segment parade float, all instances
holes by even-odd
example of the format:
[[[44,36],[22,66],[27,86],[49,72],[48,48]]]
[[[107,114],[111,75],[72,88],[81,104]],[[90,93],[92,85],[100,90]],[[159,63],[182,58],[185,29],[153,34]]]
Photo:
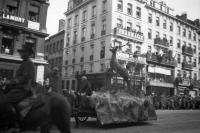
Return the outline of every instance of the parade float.
[[[130,62],[124,67],[119,63],[116,57],[118,51],[121,47],[117,46],[110,49],[112,55],[110,63],[110,67],[103,75],[103,79],[104,81],[100,89],[93,91],[93,94],[90,96],[79,96],[78,106],[73,106],[75,107],[72,112],[73,116],[77,118],[79,122],[85,122],[88,117],[93,117],[97,118],[97,121],[102,125],[121,123],[128,123],[144,121],[156,120],[157,118],[155,110],[152,101],[149,97],[145,96],[145,92],[143,91],[143,87],[145,87],[146,82],[146,75],[142,72],[144,67],[140,66],[141,64],[134,62]],[[96,78],[95,81],[99,81]]]

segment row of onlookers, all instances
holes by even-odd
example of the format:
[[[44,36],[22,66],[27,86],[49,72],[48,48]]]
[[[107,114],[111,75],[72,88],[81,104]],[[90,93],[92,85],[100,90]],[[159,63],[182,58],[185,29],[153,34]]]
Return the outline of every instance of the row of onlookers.
[[[178,109],[200,109],[200,96],[198,96],[194,98],[193,98],[189,95],[178,95],[169,97],[155,96],[157,95],[153,96],[152,95],[153,101],[153,103],[156,109],[173,109],[171,110]]]

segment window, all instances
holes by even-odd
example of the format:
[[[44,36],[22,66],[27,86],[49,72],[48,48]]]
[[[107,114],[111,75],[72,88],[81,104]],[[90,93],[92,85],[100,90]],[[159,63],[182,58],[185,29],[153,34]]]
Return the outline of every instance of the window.
[[[84,57],[81,57],[80,60],[80,62],[84,62]]]
[[[40,10],[39,6],[33,5],[31,3],[29,10],[29,20],[35,22],[39,22],[39,10]]]
[[[163,29],[166,29],[167,25],[167,22],[165,18],[163,24]]]
[[[197,59],[194,59],[193,63],[193,67],[196,67],[197,65]]]
[[[81,41],[85,41],[86,33],[86,28],[84,26],[82,29],[82,36]]]
[[[72,66],[72,74],[76,73],[75,72],[75,68],[76,67]],[[75,61],[75,60],[74,59],[74,61]]]
[[[156,17],[156,26],[160,26],[160,21],[159,17]]]
[[[92,55],[94,54],[90,55],[90,61],[93,61],[94,55]]]
[[[192,72],[189,72],[188,76],[191,80],[192,76]]]
[[[186,29],[184,27],[183,32],[183,37],[186,37]]]
[[[150,29],[148,29],[148,39],[152,39],[152,30]]]
[[[141,47],[140,46],[136,46],[136,50],[139,55],[141,52]]]
[[[92,23],[91,28],[91,38],[94,38],[95,34],[95,23]]]
[[[105,12],[107,7],[106,8],[107,4],[106,6],[107,2],[107,0],[103,0],[102,7],[103,8],[102,11]]]
[[[156,38],[159,38],[160,36],[160,34],[157,30],[156,32]]]
[[[127,8],[127,13],[128,15],[132,15],[132,4],[128,3]]]
[[[70,35],[71,34],[67,33],[67,38],[66,43],[66,47],[68,47],[70,42]]]
[[[90,72],[93,72],[93,66],[94,66],[92,62],[90,65]]]
[[[101,46],[100,55],[100,59],[105,58],[105,42],[103,42],[105,41],[101,42]]]
[[[141,8],[140,7],[136,7],[136,17],[141,18]]]
[[[102,63],[99,65],[101,66],[100,71],[104,71],[105,69],[105,65],[106,64]]]
[[[136,25],[136,30],[137,32],[141,32],[141,26],[140,25]]]
[[[123,24],[123,20],[118,18],[117,19],[117,27],[124,27],[122,26]]]
[[[193,58],[189,57],[189,61],[187,62],[192,63],[192,59]]]
[[[18,12],[19,2],[18,0],[13,0],[11,3],[10,1],[6,7],[6,11],[11,15],[17,16]]]
[[[68,80],[66,80],[66,89],[69,90],[70,85],[70,81]]]
[[[33,58],[35,58],[36,42],[36,39],[34,38],[26,37],[25,45],[26,45],[31,48],[34,52],[31,56]],[[54,45],[55,45],[55,44],[54,43]],[[54,50],[55,50],[55,49],[54,48]]]
[[[181,33],[181,27],[179,26],[177,26],[177,34],[180,35]]]
[[[81,46],[81,51],[84,52],[84,46]]]
[[[118,0],[117,9],[117,10],[122,11],[123,9],[123,1],[122,0]]]
[[[82,21],[86,21],[87,17],[87,10],[84,10],[82,16]]]
[[[191,39],[191,31],[189,31],[188,36],[189,39]]]
[[[186,46],[186,42],[184,40],[183,42],[183,46]]]
[[[173,22],[170,22],[170,31],[173,31]]]
[[[193,33],[193,40],[196,41],[196,33]]]
[[[106,33],[106,19],[103,19],[102,22],[102,28],[101,35],[105,35]]]
[[[177,77],[181,76],[181,70],[177,70]]]
[[[163,34],[163,38],[167,39],[167,35],[165,34]]]
[[[132,23],[131,22],[127,22],[127,29],[129,32],[132,28]]]
[[[186,71],[183,71],[183,78],[186,78],[187,76],[187,75]]]
[[[77,25],[78,25],[78,15],[75,16],[75,20],[74,24]]]
[[[152,15],[153,14],[149,13],[148,18],[148,22],[151,23],[152,23]]]
[[[192,47],[191,43],[188,44],[190,48]]]
[[[1,48],[1,52],[0,53],[5,54],[12,55],[14,50],[14,36],[12,35],[7,35],[9,36],[5,35],[7,36],[2,38]]]
[[[68,67],[65,67],[65,76],[69,75],[68,74]],[[69,62],[65,62],[67,63]],[[64,64],[66,65],[68,64]]]
[[[194,73],[194,80],[197,80],[197,73]]]
[[[76,44],[77,40],[77,31],[74,31],[74,42],[72,43]]]
[[[75,90],[76,82],[75,80],[72,80],[72,88],[70,89]]]
[[[71,26],[71,18],[69,18],[68,21],[67,27],[70,28]]]
[[[193,47],[193,51],[195,55],[197,53],[196,50],[197,49],[195,44]]]
[[[91,50],[94,50],[94,44],[91,44],[90,46]]]
[[[179,38],[177,41],[177,48],[181,48],[181,42]]]
[[[173,38],[174,37],[170,36],[170,45],[173,46]]]
[[[92,7],[92,17],[96,16],[96,5]]]
[[[181,58],[180,54],[177,54],[177,63],[181,64],[179,63],[181,63]]]

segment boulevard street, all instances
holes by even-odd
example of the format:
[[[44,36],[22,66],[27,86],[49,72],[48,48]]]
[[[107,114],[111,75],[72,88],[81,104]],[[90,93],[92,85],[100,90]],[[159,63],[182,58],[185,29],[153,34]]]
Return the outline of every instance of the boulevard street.
[[[75,129],[74,126],[74,119],[72,119],[72,133],[199,133],[200,131],[200,110],[158,110],[157,113],[158,119],[157,121],[153,121],[142,123],[138,123],[130,125],[126,125],[122,124],[118,125],[113,125],[107,126],[102,128],[97,124],[96,119],[90,119],[85,123],[81,124],[79,129]]]

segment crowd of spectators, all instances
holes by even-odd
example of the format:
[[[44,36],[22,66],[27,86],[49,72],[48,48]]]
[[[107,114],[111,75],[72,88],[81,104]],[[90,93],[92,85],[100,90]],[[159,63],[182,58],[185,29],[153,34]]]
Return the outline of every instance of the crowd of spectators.
[[[165,97],[167,96],[161,96],[163,95],[159,96],[154,94],[154,95],[151,96],[153,101],[153,103],[156,109],[167,109],[172,110],[189,109],[200,109],[200,96],[192,97],[190,96],[192,95],[186,94],[171,96]]]

